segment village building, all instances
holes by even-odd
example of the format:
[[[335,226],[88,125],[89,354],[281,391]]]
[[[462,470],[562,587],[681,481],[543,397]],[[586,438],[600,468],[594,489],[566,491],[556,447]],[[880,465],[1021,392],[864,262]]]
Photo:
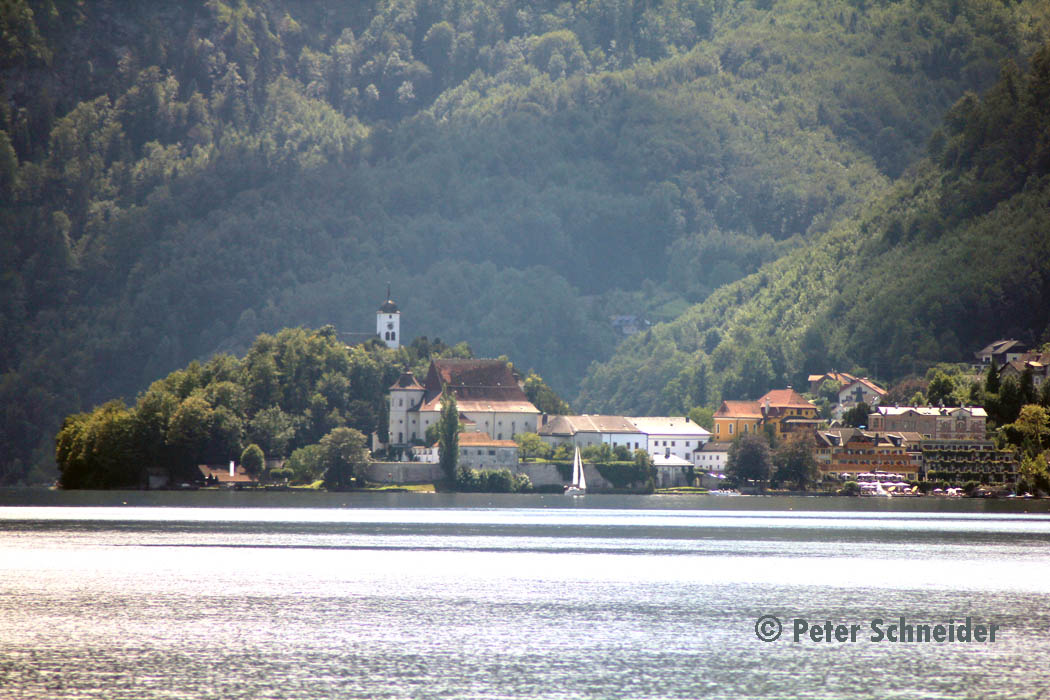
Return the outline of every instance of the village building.
[[[841,418],[844,412],[854,408],[862,402],[870,406],[881,403],[882,399],[887,393],[886,389],[880,386],[867,377],[857,377],[849,373],[833,371],[823,374],[809,375],[808,380],[811,394],[819,394],[825,382],[832,381],[837,385],[836,399],[837,403],[832,412],[834,418]]]
[[[652,458],[674,456],[692,465],[692,452],[710,439],[711,433],[686,417],[633,417],[598,415],[578,415],[574,416],[552,416],[537,432],[545,442],[555,447],[562,444],[583,448],[590,445],[608,444],[612,447],[623,446],[632,452],[639,449],[647,451]]]
[[[815,431],[818,470],[821,474],[837,476],[846,475],[854,478],[861,473],[883,472],[899,474],[908,479],[918,479],[920,466],[910,457],[908,443],[904,436],[898,433],[880,433],[852,428],[827,429]]]
[[[925,439],[985,440],[987,415],[983,407],[949,407],[879,406],[869,415],[868,428],[876,432],[913,432],[921,434]]]
[[[1026,371],[1031,374],[1033,387],[1038,390],[1046,380],[1050,363],[1050,353],[1026,353],[1019,358],[1011,361],[1000,367],[999,372],[1000,381],[1009,377],[1020,383]]]
[[[820,424],[819,413],[816,406],[790,387],[782,390],[772,390],[756,401],[723,401],[714,415],[715,428],[714,439],[721,441],[731,441],[740,435],[764,431],[769,425],[777,437],[800,430],[813,428]]]
[[[1017,479],[1018,457],[1013,451],[997,449],[992,441],[984,439],[979,440],[941,439],[934,438],[921,440],[923,472],[926,479],[936,481],[946,481],[958,484],[973,480],[983,483],[1013,484]]]
[[[486,359],[442,359],[432,361],[423,385],[409,372],[404,372],[390,388],[388,433],[390,445],[404,447],[423,442],[427,428],[438,423],[440,417],[442,388],[447,385],[455,397],[460,414],[460,422],[480,433],[484,433],[494,440],[511,440],[517,433],[536,432],[541,413],[527,398],[518,379],[506,361]]]
[[[630,450],[645,449],[646,437],[629,419],[622,416],[592,415],[551,415],[537,432],[547,444],[556,447],[563,444],[581,448],[591,445],[608,444],[612,447],[623,446]]]
[[[728,459],[728,453],[732,443],[724,441],[710,441],[705,443],[693,452],[693,461],[695,469],[705,472],[722,474],[725,470]]]
[[[658,457],[676,456],[691,465],[694,451],[711,439],[711,433],[687,417],[629,417],[625,419],[635,426],[646,438],[643,446],[654,460]]]
[[[694,467],[691,461],[673,454],[652,456],[652,465],[656,471],[655,482],[656,488],[667,488],[685,486],[693,486]]]
[[[513,471],[517,469],[519,461],[518,456],[518,445],[512,440],[494,439],[482,432],[461,432],[459,436],[459,454],[458,465],[463,468],[492,470],[505,468]]]
[[[975,356],[979,364],[986,366],[994,361],[997,366],[1001,367],[1022,357],[1029,350],[1025,344],[1017,340],[997,340],[976,352]]]

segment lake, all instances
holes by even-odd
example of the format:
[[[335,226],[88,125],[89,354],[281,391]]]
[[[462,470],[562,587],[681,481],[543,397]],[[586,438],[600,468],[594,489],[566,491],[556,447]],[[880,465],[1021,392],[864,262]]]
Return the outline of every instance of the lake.
[[[0,698],[1050,698],[1050,503],[1042,501],[666,496],[559,496],[190,492],[90,492],[0,491]],[[916,637],[966,625],[970,641],[889,641],[909,632]],[[995,641],[973,641],[977,627],[997,626]]]

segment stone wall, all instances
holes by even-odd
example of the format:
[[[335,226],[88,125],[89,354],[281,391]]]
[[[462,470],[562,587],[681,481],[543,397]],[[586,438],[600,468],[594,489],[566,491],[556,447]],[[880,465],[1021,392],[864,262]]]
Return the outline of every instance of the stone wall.
[[[388,484],[409,484],[432,483],[443,478],[444,474],[439,464],[418,462],[371,462],[366,469],[366,480],[373,483]]]

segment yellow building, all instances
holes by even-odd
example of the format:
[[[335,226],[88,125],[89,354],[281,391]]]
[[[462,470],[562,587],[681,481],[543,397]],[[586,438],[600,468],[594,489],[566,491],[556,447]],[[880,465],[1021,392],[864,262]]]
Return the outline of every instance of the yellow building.
[[[739,435],[761,431],[768,425],[772,426],[775,435],[778,436],[798,430],[816,427],[820,423],[818,410],[816,406],[789,387],[783,390],[772,390],[756,401],[723,401],[719,409],[714,415],[715,430],[714,440],[733,440]]]

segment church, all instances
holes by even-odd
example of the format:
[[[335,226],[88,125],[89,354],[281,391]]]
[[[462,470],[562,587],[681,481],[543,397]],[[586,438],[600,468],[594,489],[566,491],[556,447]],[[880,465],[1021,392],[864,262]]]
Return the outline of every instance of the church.
[[[388,412],[388,445],[395,447],[405,447],[425,439],[426,429],[440,420],[442,389],[447,384],[456,398],[460,419],[466,430],[487,434],[492,440],[509,440],[519,433],[536,432],[541,413],[528,399],[520,381],[506,361],[488,359],[439,359],[431,362],[423,384],[410,372],[404,372],[390,388]],[[387,346],[395,349],[400,346],[400,312],[397,305],[390,297],[388,288],[387,299],[377,312],[377,333]]]

